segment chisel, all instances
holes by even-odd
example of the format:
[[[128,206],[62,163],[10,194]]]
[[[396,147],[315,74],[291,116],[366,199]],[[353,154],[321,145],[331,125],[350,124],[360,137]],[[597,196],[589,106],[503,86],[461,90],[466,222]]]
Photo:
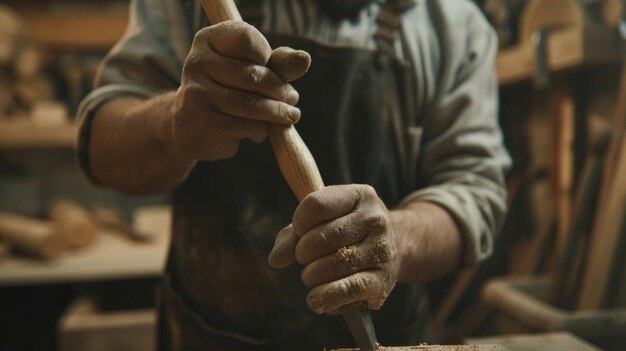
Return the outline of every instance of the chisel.
[[[285,179],[300,202],[309,194],[323,188],[324,184],[314,158],[294,127],[275,124],[271,124],[269,128],[270,141],[278,164]],[[341,313],[351,333],[360,349],[366,351],[373,351],[377,349],[377,342],[370,312],[364,302],[342,307]],[[229,20],[243,20],[233,0],[202,0],[202,5],[210,23],[214,24]]]

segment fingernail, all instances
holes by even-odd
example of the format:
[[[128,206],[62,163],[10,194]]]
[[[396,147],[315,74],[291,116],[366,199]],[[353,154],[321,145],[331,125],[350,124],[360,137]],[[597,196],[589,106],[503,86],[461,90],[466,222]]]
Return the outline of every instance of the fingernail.
[[[298,102],[299,98],[299,93],[294,89],[292,89],[288,95],[287,100],[286,98],[286,103],[291,104],[289,105],[294,105]]]

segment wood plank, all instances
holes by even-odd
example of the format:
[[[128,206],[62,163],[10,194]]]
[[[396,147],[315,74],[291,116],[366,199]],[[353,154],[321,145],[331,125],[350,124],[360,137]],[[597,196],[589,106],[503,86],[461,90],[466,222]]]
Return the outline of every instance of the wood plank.
[[[437,351],[505,351],[509,350],[509,349],[500,345],[421,345],[417,346],[391,347],[379,346],[377,351],[414,351],[418,350]],[[359,351],[359,349],[336,349],[333,351]]]
[[[611,61],[619,58],[620,52],[615,49],[617,44],[612,42],[610,31],[602,34],[587,35],[582,27],[571,27],[555,31],[549,34],[547,41],[548,59],[548,66],[551,72],[557,72],[578,67],[585,65]],[[535,49],[531,41],[525,41],[515,46],[501,50],[497,55],[496,68],[500,85],[506,85],[530,79],[535,75]]]
[[[20,16],[31,30],[36,42],[49,48],[68,49],[82,49],[105,50],[110,48],[123,36],[128,20],[128,11],[124,9],[92,9],[80,8],[75,10],[70,9],[53,11],[49,10],[25,10],[20,12]]]
[[[12,149],[23,148],[73,148],[77,126],[72,123],[48,125],[29,121],[0,121],[0,148]]]
[[[594,228],[592,233],[589,257],[581,291],[581,296],[578,307],[582,309],[596,309],[603,308],[605,296],[610,284],[610,277],[613,270],[619,242],[623,229],[624,208],[626,197],[626,155],[626,138],[623,139],[615,174],[611,183],[607,185],[610,190],[595,219]]]
[[[119,311],[99,311],[95,303],[90,298],[81,298],[72,304],[59,321],[59,350],[64,351],[75,351],[90,350],[94,351],[115,350],[124,350],[147,351],[156,349],[157,314],[154,309],[146,309]]]
[[[584,275],[578,307],[582,309],[597,309],[603,306],[605,296],[614,262],[622,228],[623,212],[624,201],[626,197],[626,152],[626,61],[624,61],[619,91],[617,98],[618,104],[616,108],[612,125],[611,143],[605,158],[602,186],[597,214],[594,219],[588,257],[587,267]]]
[[[489,337],[472,338],[468,339],[468,344],[488,344],[486,343],[500,344],[512,351],[548,351],[557,350],[580,351],[599,351],[600,349],[592,345],[570,333],[566,332],[553,332],[555,333],[531,334],[513,335]]]
[[[556,207],[556,238],[555,249],[559,253],[565,242],[571,221],[571,208],[572,198],[571,198],[573,178],[573,147],[575,115],[574,103],[568,88],[567,81],[563,80],[555,81],[555,86],[550,92],[551,115],[553,139],[554,145],[552,149],[553,155],[552,164],[554,168],[552,174],[554,203]]]

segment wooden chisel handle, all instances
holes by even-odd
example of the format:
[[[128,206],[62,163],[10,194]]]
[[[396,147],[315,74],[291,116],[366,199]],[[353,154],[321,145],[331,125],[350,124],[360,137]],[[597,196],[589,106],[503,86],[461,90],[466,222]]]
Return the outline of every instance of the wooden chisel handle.
[[[315,161],[308,148],[294,127],[275,124],[270,124],[269,129],[269,136],[276,159],[283,175],[292,190],[298,199],[300,201],[309,194],[324,187],[323,181]],[[210,23],[214,24],[229,20],[243,20],[240,15],[233,0],[202,0],[202,5]]]

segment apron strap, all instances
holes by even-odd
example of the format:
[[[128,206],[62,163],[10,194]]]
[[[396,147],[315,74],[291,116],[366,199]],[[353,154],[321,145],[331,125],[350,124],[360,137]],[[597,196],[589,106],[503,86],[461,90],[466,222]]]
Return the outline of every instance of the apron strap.
[[[390,57],[395,57],[396,55],[394,47],[398,33],[402,33],[402,23],[399,17],[400,14],[415,4],[414,0],[380,0],[381,4],[381,9],[376,20],[377,28],[374,34],[374,39],[378,48],[381,52],[386,54]]]

